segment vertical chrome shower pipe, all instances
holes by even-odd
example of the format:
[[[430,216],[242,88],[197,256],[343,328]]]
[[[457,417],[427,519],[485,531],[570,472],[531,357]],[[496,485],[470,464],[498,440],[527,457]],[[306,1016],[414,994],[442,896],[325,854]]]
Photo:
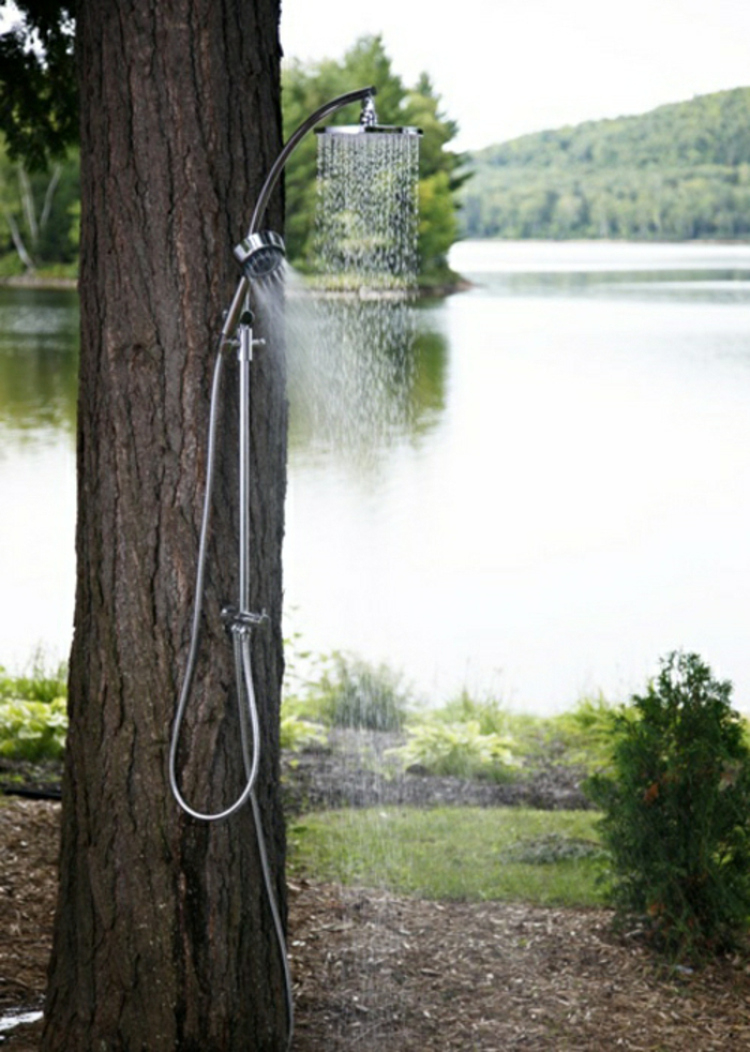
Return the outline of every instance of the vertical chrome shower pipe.
[[[239,567],[238,612],[241,615],[250,613],[250,526],[249,522],[251,441],[250,430],[250,369],[253,353],[252,323],[249,314],[246,310],[241,320],[238,331],[239,410]]]

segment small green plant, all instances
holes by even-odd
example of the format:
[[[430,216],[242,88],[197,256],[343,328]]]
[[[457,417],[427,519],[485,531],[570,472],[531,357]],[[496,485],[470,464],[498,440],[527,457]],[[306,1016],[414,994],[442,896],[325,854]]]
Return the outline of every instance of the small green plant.
[[[612,855],[614,901],[620,920],[639,918],[657,946],[674,959],[697,959],[730,947],[746,929],[750,915],[750,750],[745,742],[742,718],[730,707],[731,683],[717,681],[698,656],[673,653],[662,663],[661,673],[642,696],[632,697],[633,712],[620,712],[614,724],[612,773],[593,776],[586,785],[591,798],[603,809],[602,838]]]
[[[364,661],[338,653],[333,653],[329,668],[325,670],[318,681],[309,687],[307,708],[332,727],[386,731],[400,731],[406,720],[410,700],[408,693],[401,688],[400,677],[385,665],[374,666]]]
[[[500,702],[490,696],[481,701],[473,698],[465,688],[455,697],[431,714],[435,718],[450,724],[473,722],[479,724],[480,734],[507,734],[509,718],[508,714]]]
[[[492,696],[477,699],[464,690],[460,694],[429,714],[430,718],[452,724],[471,722],[478,722],[482,734],[499,734],[513,739],[515,753],[523,755],[526,768],[533,768],[538,762],[571,765],[587,768],[590,773],[608,765],[611,760],[612,722],[616,708],[600,695],[582,698],[572,711],[548,717],[531,716],[527,713],[514,712]]]
[[[408,766],[418,764],[431,774],[462,777],[483,777],[494,780],[507,780],[512,774],[512,769],[518,765],[511,749],[511,740],[506,736],[491,732],[483,733],[479,720],[450,723],[435,719],[408,728],[409,739],[405,745],[389,751]]]
[[[59,758],[63,752],[68,724],[65,698],[56,698],[49,702],[19,699],[15,700],[0,699],[0,755],[8,758],[36,762],[40,760]]]
[[[295,752],[317,745],[325,744],[327,740],[326,730],[321,724],[308,719],[294,710],[293,706],[285,702],[282,704],[280,726],[280,748]]]
[[[57,698],[67,697],[67,666],[63,663],[52,669],[47,668],[42,653],[37,653],[31,663],[30,671],[26,675],[16,676],[9,675],[4,667],[0,666],[0,700],[23,699],[34,701],[49,702]]]
[[[510,844],[502,855],[503,861],[523,863],[531,865],[552,865],[560,862],[584,859],[603,860],[606,854],[600,843],[593,839],[571,836],[554,831],[531,837],[524,837]]]
[[[557,748],[559,762],[586,767],[590,773],[610,765],[612,761],[613,733],[616,715],[625,719],[631,710],[625,707],[614,708],[601,694],[593,698],[583,697],[572,710],[552,717],[547,721],[547,735]]]
[[[67,695],[67,670],[64,663],[51,670],[46,666],[42,653],[38,653],[31,663],[29,673],[19,676],[10,674],[0,665],[0,755],[8,758],[36,762],[41,760],[59,758],[63,751],[67,729],[66,699]]]

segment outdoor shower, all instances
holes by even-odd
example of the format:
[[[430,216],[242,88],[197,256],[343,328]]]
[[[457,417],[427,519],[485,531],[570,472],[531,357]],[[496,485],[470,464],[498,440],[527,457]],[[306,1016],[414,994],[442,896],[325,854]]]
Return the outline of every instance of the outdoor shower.
[[[218,342],[210,405],[206,483],[199,543],[192,631],[187,663],[173,728],[169,760],[171,788],[178,803],[192,817],[207,821],[221,820],[233,814],[252,797],[258,768],[258,719],[253,687],[249,640],[252,630],[264,622],[266,614],[250,611],[249,595],[249,482],[250,420],[249,416],[250,366],[257,341],[253,337],[249,294],[252,283],[262,281],[277,272],[286,256],[283,238],[275,232],[258,230],[272,192],[291,154],[302,138],[316,123],[347,104],[357,101],[363,102],[363,118],[371,127],[374,113],[372,98],[376,91],[375,87],[367,87],[335,98],[316,111],[298,128],[285,145],[268,174],[257,201],[247,235],[233,250],[243,272],[224,319]],[[233,638],[242,747],[246,770],[246,786],[236,800],[224,810],[214,813],[198,812],[186,802],[179,787],[176,771],[179,737],[194,677],[201,623],[206,564],[206,555],[213,489],[221,372],[227,346],[237,349],[240,412],[239,449],[239,576],[237,604],[225,606],[221,615]]]
[[[347,104],[359,101],[362,105],[360,125],[345,129],[335,128],[336,133],[366,137],[365,133],[419,134],[416,129],[386,128],[377,125],[373,100],[377,89],[369,87],[341,95],[318,109],[290,137],[272,167],[260,192],[245,239],[233,250],[243,272],[226,314],[218,340],[211,392],[208,433],[206,479],[198,549],[195,594],[189,650],[172,731],[169,758],[169,777],[172,793],[182,809],[194,819],[211,822],[229,818],[249,800],[253,813],[260,862],[284,969],[290,1040],[293,1024],[292,987],[281,920],[275,898],[255,788],[260,761],[260,727],[254,689],[251,650],[251,633],[267,620],[265,612],[252,611],[250,600],[250,463],[251,459],[250,370],[254,348],[264,342],[253,338],[253,320],[249,294],[252,285],[272,279],[285,259],[284,241],[276,232],[259,229],[268,201],[289,158],[301,139],[320,121]],[[220,615],[232,639],[240,733],[240,743],[246,783],[234,802],[217,812],[203,812],[192,807],[185,799],[177,778],[177,758],[181,729],[191,693],[198,654],[205,586],[207,548],[213,495],[216,443],[222,371],[227,347],[237,352],[239,415],[239,576],[236,603],[224,606]]]

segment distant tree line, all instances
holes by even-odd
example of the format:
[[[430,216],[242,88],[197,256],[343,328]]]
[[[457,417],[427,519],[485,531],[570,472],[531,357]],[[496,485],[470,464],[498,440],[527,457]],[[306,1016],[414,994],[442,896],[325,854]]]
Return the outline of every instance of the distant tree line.
[[[428,281],[450,280],[446,254],[458,235],[458,190],[467,177],[462,156],[445,149],[457,132],[457,125],[440,112],[440,100],[426,72],[410,89],[394,71],[380,36],[364,36],[341,59],[306,64],[292,61],[282,75],[282,104],[285,140],[319,106],[336,96],[359,87],[375,85],[378,119],[381,124],[415,125],[425,132],[420,142],[418,247],[421,279]],[[78,249],[79,158],[77,149],[52,139],[51,145],[41,145],[26,132],[30,118],[1,125],[6,137],[0,136],[0,276],[44,269],[75,271]],[[303,267],[310,254],[316,202],[316,136],[308,135],[293,154],[285,171],[286,203],[286,242],[291,261]],[[12,75],[16,56],[9,38],[2,37],[0,55],[5,62],[0,71]],[[346,124],[359,117],[347,108],[333,119]],[[74,87],[71,83],[68,107],[74,106]],[[32,98],[25,101],[32,111],[39,100]],[[18,45],[18,62],[23,59],[23,49]]]
[[[529,135],[471,154],[470,163],[473,178],[462,190],[462,234],[471,237],[533,238],[610,238],[637,239],[750,238],[750,88],[738,88],[659,108],[645,115],[593,122]]]
[[[309,64],[291,62],[282,73],[282,102],[285,140],[313,112],[328,100],[353,89],[373,85],[378,89],[375,101],[379,123],[386,125],[409,125],[421,128],[419,175],[419,232],[418,251],[421,278],[439,280],[448,276],[447,253],[458,235],[457,193],[469,174],[462,170],[464,157],[445,148],[457,133],[457,124],[440,113],[440,100],[427,74],[423,73],[413,87],[408,88],[394,71],[380,36],[363,36],[348,50],[341,61],[329,59]],[[286,172],[286,238],[290,259],[303,267],[311,259],[316,196],[317,147],[314,136],[307,136],[291,157]],[[345,108],[330,123],[353,123],[359,115]]]
[[[79,154],[76,147],[64,159],[50,161],[45,170],[30,170],[22,160],[11,161],[6,150],[0,141],[0,277],[26,272],[32,274],[41,267],[74,274],[77,269],[80,203]]]

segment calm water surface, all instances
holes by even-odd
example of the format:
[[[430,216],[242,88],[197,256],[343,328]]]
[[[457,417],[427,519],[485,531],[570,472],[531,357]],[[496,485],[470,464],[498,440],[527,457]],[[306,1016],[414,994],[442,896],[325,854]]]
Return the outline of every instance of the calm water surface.
[[[309,447],[292,449],[286,570],[287,602],[306,641],[316,649],[343,647],[398,666],[424,693],[437,700],[466,685],[473,690],[493,689],[517,707],[546,712],[571,704],[581,693],[602,690],[612,698],[640,688],[664,653],[677,646],[697,650],[736,685],[736,703],[750,709],[750,260],[748,247],[509,243],[456,245],[452,263],[476,283],[472,290],[418,311],[419,329],[434,340],[426,353],[443,358],[440,391],[421,430],[385,445],[367,472],[357,472],[342,454],[311,458]]]
[[[74,583],[75,473],[75,413],[78,335],[78,307],[75,292],[0,289],[0,543],[0,663],[8,668],[24,668],[38,649],[43,649],[50,661],[66,658],[71,639]]]
[[[342,307],[345,317],[290,310],[292,416],[285,571],[287,623],[312,650],[346,649],[399,668],[418,691],[437,702],[457,689],[492,690],[517,707],[542,713],[569,706],[583,693],[600,690],[614,699],[641,687],[663,653],[678,647],[698,650],[718,674],[734,680],[738,707],[750,707],[750,246],[476,243],[455,246],[452,264],[475,283],[471,291],[405,312]],[[39,642],[63,657],[69,644],[73,594],[75,297],[0,291],[0,582],[0,663],[22,665]]]

